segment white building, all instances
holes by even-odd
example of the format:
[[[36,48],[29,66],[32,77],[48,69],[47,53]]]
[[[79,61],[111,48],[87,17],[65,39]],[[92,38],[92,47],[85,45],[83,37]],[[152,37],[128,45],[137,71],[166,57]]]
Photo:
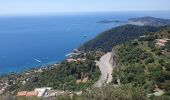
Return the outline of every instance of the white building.
[[[37,96],[39,97],[43,97],[48,95],[48,91],[52,89],[51,87],[46,87],[42,88],[35,88],[35,90],[33,90],[39,94]]]

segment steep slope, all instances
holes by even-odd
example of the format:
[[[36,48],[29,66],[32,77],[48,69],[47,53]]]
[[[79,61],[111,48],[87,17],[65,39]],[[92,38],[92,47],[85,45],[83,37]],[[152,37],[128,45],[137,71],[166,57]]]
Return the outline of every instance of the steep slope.
[[[120,27],[113,28],[102,33],[95,38],[87,42],[81,46],[80,46],[79,50],[86,51],[94,51],[98,50],[105,51],[111,51],[113,46],[117,45],[118,44],[124,43],[130,40],[135,39],[135,38],[144,34],[148,32],[154,32],[158,30],[159,28],[154,27],[150,26],[141,26],[129,25],[125,25],[123,26],[118,26]]]
[[[101,57],[100,61],[96,61],[96,64],[99,66],[101,73],[100,79],[96,82],[95,86],[98,87],[103,87],[101,86],[105,83],[109,83],[112,82],[112,71],[114,67],[113,65],[113,68],[111,62],[110,64],[110,60],[112,53],[110,52]]]
[[[165,27],[160,29],[160,31],[154,33],[150,33],[146,36],[139,38],[125,44],[120,45],[116,46],[116,52],[118,60],[119,70],[113,72],[113,79],[116,80],[118,74],[122,85],[123,84],[131,84],[134,86],[139,86],[145,89],[145,90],[148,94],[150,93],[154,93],[156,89],[157,90],[163,90],[165,93],[165,95],[170,95],[170,68],[170,40],[167,39],[170,38],[170,27]],[[162,42],[164,41],[167,40],[167,42]],[[163,46],[161,43],[165,43],[164,44]]]

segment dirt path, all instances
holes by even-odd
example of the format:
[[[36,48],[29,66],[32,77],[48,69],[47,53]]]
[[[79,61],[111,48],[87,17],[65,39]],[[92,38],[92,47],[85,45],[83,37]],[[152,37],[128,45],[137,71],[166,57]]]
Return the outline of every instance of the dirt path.
[[[110,60],[112,53],[110,52],[101,57],[100,61],[96,61],[96,64],[99,66],[101,73],[100,79],[95,83],[96,88],[97,87],[101,87],[104,83],[108,83],[112,81],[112,74],[113,68],[111,64],[110,65]]]

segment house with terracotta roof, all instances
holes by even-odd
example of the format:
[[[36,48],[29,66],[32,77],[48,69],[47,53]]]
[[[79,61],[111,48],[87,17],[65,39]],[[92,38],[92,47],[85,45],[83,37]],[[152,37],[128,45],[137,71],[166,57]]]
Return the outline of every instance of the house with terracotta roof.
[[[68,59],[67,60],[68,63],[75,62],[78,60],[70,58]]]
[[[17,96],[20,97],[37,97],[38,93],[35,91],[28,91],[30,92],[26,91],[21,91],[17,93]]]
[[[25,97],[27,95],[27,91],[21,91],[17,93],[17,96],[20,96]]]
[[[34,91],[31,91],[26,93],[26,97],[37,97],[38,96],[38,92]]]
[[[53,88],[49,87],[44,87],[42,88],[35,88],[35,90],[33,91],[21,91],[17,93],[17,96],[20,97],[20,96],[23,97],[48,97],[49,95],[49,91]]]
[[[77,58],[77,62],[85,62],[87,60],[84,58]]]

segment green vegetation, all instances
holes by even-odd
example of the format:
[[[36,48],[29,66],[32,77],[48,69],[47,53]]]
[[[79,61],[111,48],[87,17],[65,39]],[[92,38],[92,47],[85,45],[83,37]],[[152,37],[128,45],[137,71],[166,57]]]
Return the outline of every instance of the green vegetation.
[[[7,95],[0,96],[0,100],[42,100],[42,98],[34,97],[17,97],[10,94],[5,94]],[[56,99],[51,99],[54,100]]]
[[[42,72],[36,73],[31,73],[31,74],[27,76],[22,75],[22,77],[18,79],[14,82],[12,82],[16,84],[13,84],[7,88],[7,91],[25,91],[34,90],[34,88],[43,87],[51,87],[54,89],[68,90],[73,91],[78,90],[82,90],[87,88],[94,84],[98,79],[100,75],[100,71],[98,67],[96,66],[95,61],[95,55],[92,53],[88,53],[86,56],[86,61],[74,62],[69,62],[71,63],[64,61],[62,62],[58,65],[54,67],[48,68]],[[79,80],[86,78],[87,77],[89,78],[87,82],[83,83],[80,83],[76,84],[76,81]],[[13,79],[13,75],[7,77],[10,79],[16,80],[14,79]],[[22,82],[25,81],[27,82],[23,85]]]
[[[113,47],[113,46],[124,43],[128,41],[136,38],[144,34],[149,32],[153,32],[158,31],[159,28],[158,27],[146,26],[141,26],[127,25],[123,25],[125,26],[120,26],[109,30],[102,33],[100,35],[93,39],[87,42],[79,48],[80,50],[85,51],[96,51],[98,50],[107,52],[105,51],[111,51]]]
[[[7,80],[9,85],[6,91],[10,92],[14,95],[17,91],[28,90],[26,91],[32,90],[39,87],[51,87],[54,89],[66,90],[71,91],[77,91],[82,90],[84,94],[77,96],[74,92],[72,96],[68,95],[62,95],[57,97],[49,100],[169,100],[170,98],[170,43],[168,43],[163,47],[156,47],[156,39],[170,38],[170,27],[161,27],[157,28],[149,26],[141,26],[125,25],[107,31],[103,33],[94,39],[84,44],[80,49],[84,51],[91,51],[86,54],[75,56],[73,56],[74,59],[81,58],[86,58],[86,60],[82,61],[68,62],[64,61],[57,65],[51,65],[49,66],[41,72],[29,72],[29,74],[25,73],[15,74],[11,74],[6,76],[2,76],[2,80]],[[95,63],[95,60],[99,60],[99,59],[104,53],[100,51],[111,51],[114,45],[115,47],[116,57],[118,70],[113,70],[113,83],[116,83],[117,79],[119,78],[122,85],[117,87],[113,84],[105,85],[101,88],[97,88],[91,87],[99,78],[100,72],[98,68]],[[164,91],[164,95],[157,97],[152,96],[148,98],[148,94],[156,92],[154,90],[159,88]],[[9,95],[5,95],[2,97],[0,99],[4,98],[4,100],[23,100],[26,98],[16,98]],[[77,83],[78,80],[82,80],[88,77],[89,81],[82,83],[84,82]],[[31,100],[40,100],[40,98],[31,98]],[[145,34],[146,35],[138,39],[137,37]],[[25,82],[23,85],[23,80]]]
[[[141,87],[145,89],[147,93],[153,93],[156,87],[157,88],[164,90],[166,95],[170,96],[170,69],[169,71],[170,65],[170,57],[163,53],[165,51],[167,51],[166,53],[168,53],[168,48],[169,49],[167,46],[163,47],[159,47],[155,46],[156,39],[163,38],[169,38],[170,34],[168,33],[170,29],[170,27],[163,27],[165,28],[161,28],[161,30],[157,32],[148,34],[148,36],[134,40],[125,44],[119,45],[116,47],[116,51],[119,64],[118,63],[119,71],[114,71],[113,77],[116,79],[117,77],[114,75],[118,74],[122,84],[131,84],[135,87]]]
[[[82,99],[83,100],[88,100],[86,99],[91,100],[147,100],[148,98],[146,94],[143,89],[138,87],[134,87],[130,85],[126,85],[118,87],[115,87],[111,85],[106,85],[108,86],[105,86],[101,88],[97,88],[91,89],[91,90],[84,93],[83,92]]]
[[[0,96],[0,100],[169,100],[170,98],[169,96],[161,96],[157,97],[153,96],[149,98],[147,95],[147,94],[143,88],[141,87],[135,87],[132,85],[131,84],[119,86],[120,87],[115,87],[114,85],[110,84],[105,86],[104,86],[100,88],[91,88],[88,90],[84,91],[82,95],[78,95],[74,94],[70,95],[60,95],[56,97],[41,98],[33,97],[28,98],[20,97],[16,97],[9,95],[5,95],[1,97]]]
[[[84,91],[82,95],[79,96],[75,94],[72,95],[74,96],[65,95],[61,95],[57,97],[46,99],[49,100],[148,100],[147,94],[143,91],[145,90],[139,87],[132,87],[131,85],[127,85],[118,87],[114,87],[114,85],[107,85],[100,88],[90,88],[90,90],[88,90]],[[41,100],[38,98],[34,98],[32,99],[26,99],[29,100]],[[17,99],[18,100],[25,100],[25,98],[20,98],[22,97],[18,98]],[[11,99],[11,100],[15,100],[16,99]]]

